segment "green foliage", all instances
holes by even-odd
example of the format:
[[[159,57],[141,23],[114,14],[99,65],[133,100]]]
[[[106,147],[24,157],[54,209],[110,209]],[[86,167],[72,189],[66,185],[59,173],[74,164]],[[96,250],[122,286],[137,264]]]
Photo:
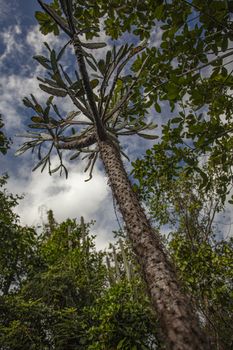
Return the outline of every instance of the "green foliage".
[[[124,248],[121,240],[120,247],[113,248],[117,255],[116,259],[111,259],[112,278],[109,277],[109,271],[103,260],[106,254],[95,250],[94,237],[89,234],[90,224],[86,224],[82,217],[80,224],[73,220],[69,219],[59,225],[55,220],[52,211],[48,211],[48,222],[40,235],[36,235],[34,229],[19,225],[17,215],[12,212],[18,201],[19,197],[15,197],[3,190],[0,194],[1,245],[0,254],[0,348],[13,350],[24,349],[40,349],[45,350],[54,348],[59,350],[68,349],[98,349],[102,350],[117,349],[153,349],[157,341],[157,334],[152,330],[156,328],[155,320],[151,313],[148,301],[129,248]],[[130,260],[131,270],[135,265],[133,278],[128,279],[129,275],[125,270],[125,266],[129,264]],[[119,264],[122,276],[117,280],[115,274],[115,264]],[[6,178],[1,178],[1,186],[6,185]]]
[[[224,203],[220,194],[222,182],[218,175],[218,169],[206,168],[204,170],[208,177],[209,186],[208,191],[202,186],[203,176],[200,172],[187,174],[187,166],[179,161],[179,153],[165,152],[160,144],[148,151],[144,158],[134,163],[134,173],[140,184],[135,187],[150,208],[150,215],[156,226],[170,228],[170,234],[164,239],[168,250],[175,263],[182,282],[183,287],[191,296],[194,305],[203,319],[204,326],[212,342],[210,346],[214,349],[221,345],[222,349],[229,349],[232,342],[232,331],[231,327],[233,306],[232,300],[233,292],[232,278],[233,268],[233,251],[232,240],[220,239],[222,234],[216,222],[216,213],[223,215]],[[221,215],[218,219],[221,225]]]
[[[27,227],[22,227],[18,222],[18,217],[13,211],[20,197],[11,195],[5,190],[1,189],[0,194],[0,247],[1,245],[0,254],[0,289],[3,294],[8,294],[13,289],[19,287],[26,276],[30,274],[32,269],[35,269],[38,262],[35,258],[34,250],[36,246],[36,236],[34,229]],[[4,186],[7,180],[7,176],[0,178],[0,187]]]
[[[35,16],[40,26],[40,29],[43,34],[46,35],[51,32],[53,32],[54,35],[58,35],[59,33],[59,29],[57,24],[52,21],[51,22],[51,18],[48,14],[38,11],[36,11]],[[59,3],[58,0],[54,0],[52,4],[49,6],[54,10],[55,10],[58,15],[61,15],[61,11],[59,7]]]
[[[1,130],[0,132],[0,151],[2,154],[6,154],[7,151],[9,147],[9,141],[5,135]],[[4,123],[3,123],[1,115],[0,116],[0,129],[2,129],[4,127]]]
[[[92,344],[87,349],[92,350],[97,349],[101,350],[110,349],[139,349],[137,350],[151,349],[158,344],[155,334],[151,334],[152,327],[156,328],[155,322],[151,316],[149,308],[149,301],[145,299],[139,299],[142,291],[141,281],[135,280],[131,284],[125,281],[118,283],[109,289],[104,295],[104,296],[98,299],[94,307],[90,310],[93,315],[94,321],[94,325],[89,329],[88,338],[92,340]]]
[[[184,288],[192,295],[194,303],[205,321],[205,328],[212,338],[213,344],[220,344],[225,349],[229,349],[232,343],[232,336],[233,294],[233,287],[232,283],[233,277],[233,243],[232,238],[229,242],[225,241],[217,242],[213,245],[208,242],[196,243],[198,242],[191,242],[185,237],[175,234],[169,244],[170,251],[179,270],[181,278],[184,284]]]

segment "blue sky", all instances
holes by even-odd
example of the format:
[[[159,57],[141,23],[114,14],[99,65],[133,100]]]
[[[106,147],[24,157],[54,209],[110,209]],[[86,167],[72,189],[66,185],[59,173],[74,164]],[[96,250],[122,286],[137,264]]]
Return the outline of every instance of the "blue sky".
[[[8,1],[0,0],[0,22],[1,26],[0,41],[0,64],[1,78],[0,87],[1,91],[0,100],[0,112],[5,123],[5,132],[12,138],[13,144],[7,156],[1,156],[1,173],[6,172],[10,175],[8,186],[10,192],[26,195],[17,208],[22,224],[37,225],[46,220],[46,211],[50,209],[54,210],[56,219],[60,222],[68,217],[73,218],[83,216],[86,221],[97,220],[93,230],[98,236],[98,247],[104,247],[112,238],[112,230],[119,229],[114,212],[111,193],[100,162],[96,166],[93,179],[89,182],[84,181],[89,176],[83,173],[85,163],[76,162],[68,163],[69,175],[68,180],[56,174],[51,176],[45,171],[41,174],[40,169],[35,172],[30,171],[36,164],[35,156],[28,152],[18,158],[13,155],[23,141],[23,140],[14,136],[20,133],[24,133],[32,115],[30,110],[24,107],[22,98],[32,93],[41,101],[45,100],[48,96],[38,88],[37,76],[43,76],[43,68],[36,63],[31,56],[46,53],[43,41],[47,41],[50,45],[58,50],[64,45],[67,40],[65,36],[55,38],[52,34],[45,37],[39,31],[34,15],[35,11],[40,9],[35,0],[12,0]],[[139,153],[149,147],[149,143],[135,137],[133,142],[124,141],[125,150],[133,161]],[[64,113],[68,113],[73,108],[67,100],[58,101]],[[66,54],[64,60],[65,65],[70,65],[70,56]],[[108,40],[103,32],[99,41]],[[129,167],[129,163],[125,165]]]

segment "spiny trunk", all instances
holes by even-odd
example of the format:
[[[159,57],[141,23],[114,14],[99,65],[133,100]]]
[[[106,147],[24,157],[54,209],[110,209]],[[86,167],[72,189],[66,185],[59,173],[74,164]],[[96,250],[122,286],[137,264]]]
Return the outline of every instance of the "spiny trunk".
[[[129,238],[140,265],[149,290],[152,302],[155,308],[168,349],[177,350],[205,350],[209,349],[208,343],[198,323],[197,318],[187,297],[181,293],[176,274],[164,251],[159,238],[150,225],[136,195],[133,190],[121,160],[120,153],[115,145],[109,141],[99,141],[98,143],[102,160],[108,177],[111,188],[116,199],[125,222]]]

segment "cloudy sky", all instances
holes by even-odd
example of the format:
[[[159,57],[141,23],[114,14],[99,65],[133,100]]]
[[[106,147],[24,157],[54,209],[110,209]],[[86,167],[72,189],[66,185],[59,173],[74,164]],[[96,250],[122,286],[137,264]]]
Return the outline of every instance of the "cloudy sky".
[[[33,93],[40,102],[45,101],[48,96],[38,88],[37,76],[43,77],[44,73],[43,67],[33,60],[33,55],[45,54],[44,41],[48,42],[50,46],[58,50],[63,47],[67,40],[64,36],[56,38],[52,35],[44,36],[40,33],[34,15],[35,11],[40,9],[36,0],[0,0],[0,24],[1,28],[0,37],[0,112],[4,118],[6,134],[12,138],[13,144],[7,156],[0,155],[0,174],[7,172],[10,177],[8,184],[9,191],[19,194],[25,194],[16,211],[20,216],[22,224],[38,225],[46,221],[46,210],[53,209],[56,219],[60,222],[68,218],[79,218],[83,215],[86,221],[95,220],[94,232],[97,236],[97,244],[99,248],[106,247],[112,238],[112,231],[119,228],[113,206],[112,196],[100,163],[98,162],[91,181],[85,182],[88,176],[83,171],[85,167],[85,162],[68,162],[69,176],[67,180],[57,174],[51,176],[45,171],[41,174],[40,169],[32,173],[32,169],[36,164],[36,157],[28,151],[20,157],[15,157],[14,153],[24,141],[15,135],[26,132],[32,112],[23,105],[22,98]],[[122,141],[126,152],[132,161],[150,147],[152,143],[134,136],[133,142],[126,139]],[[73,108],[68,100],[56,101],[64,114],[70,112]],[[67,67],[75,65],[71,60],[70,49],[64,56],[63,64]],[[152,33],[154,43],[160,41],[160,32]],[[229,226],[221,230],[228,236],[229,232]],[[102,33],[101,41],[108,42],[108,38]],[[156,123],[161,125],[161,119],[153,114],[153,118],[156,117]],[[125,163],[126,167],[130,170],[130,163]],[[226,216],[231,217],[231,211]],[[56,158],[53,164],[56,165]]]
[[[89,182],[83,181],[89,176],[83,173],[85,163],[76,162],[68,163],[69,176],[67,180],[56,174],[51,176],[45,171],[41,174],[40,169],[32,173],[31,169],[36,165],[36,157],[28,151],[18,158],[13,155],[23,141],[14,135],[25,132],[26,126],[30,121],[31,111],[23,106],[22,98],[32,93],[41,101],[45,100],[47,96],[38,87],[37,75],[43,76],[44,71],[42,66],[38,65],[32,58],[33,55],[43,54],[45,50],[44,41],[59,50],[66,42],[68,38],[49,35],[45,37],[39,32],[34,15],[35,11],[40,9],[35,0],[0,0],[0,23],[1,27],[0,40],[0,69],[1,73],[0,90],[0,111],[4,120],[6,134],[12,138],[13,144],[7,156],[1,156],[1,169],[0,173],[7,172],[10,177],[8,184],[9,191],[20,194],[24,194],[24,198],[20,203],[17,210],[23,224],[37,225],[46,220],[46,210],[53,209],[56,219],[60,222],[68,217],[73,218],[84,216],[86,221],[97,220],[93,230],[98,236],[98,247],[104,247],[112,238],[112,230],[119,228],[113,208],[112,196],[107,184],[106,178],[101,168],[100,161],[96,166],[93,179]],[[140,140],[135,139],[135,142],[125,143],[126,150],[132,160],[136,158],[139,148],[142,152],[150,145]],[[64,113],[68,113],[71,107],[65,99],[60,105]],[[67,53],[65,64],[70,65],[69,58]],[[103,34],[101,40],[109,40]]]

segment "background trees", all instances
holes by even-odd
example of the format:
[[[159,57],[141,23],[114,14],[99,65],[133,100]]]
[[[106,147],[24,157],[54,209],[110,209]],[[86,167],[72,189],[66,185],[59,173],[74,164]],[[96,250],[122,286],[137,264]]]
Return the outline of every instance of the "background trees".
[[[5,135],[1,130],[0,132],[0,151],[3,155],[4,154],[6,153],[8,148],[9,148],[9,141]],[[3,120],[2,122],[2,118],[0,115],[0,129],[2,129],[4,125]]]
[[[131,266],[131,279],[127,278],[122,254],[123,244],[121,240],[121,250],[116,247],[108,253],[108,265],[104,264],[106,253],[96,251],[93,238],[89,232],[90,224],[85,224],[82,218],[80,223],[70,219],[60,224],[55,223],[50,210],[48,223],[44,228],[40,236],[36,236],[34,229],[22,227],[16,223],[12,208],[16,203],[11,195],[1,191],[1,204],[5,209],[1,219],[1,228],[5,233],[1,232],[2,241],[0,255],[1,270],[0,323],[0,349],[65,349],[100,349],[154,349],[159,342],[155,331],[157,327],[150,310],[149,303],[144,291],[144,287],[137,271],[137,267],[133,261],[132,253],[126,247],[128,258],[124,257]]]
[[[150,211],[150,217],[159,228],[165,227],[169,234],[166,238],[168,249],[179,271],[180,276],[183,282],[183,286],[192,296],[193,303],[204,320],[204,326],[212,341],[212,347],[218,346],[223,349],[231,348],[232,344],[232,297],[233,287],[232,283],[233,261],[232,237],[224,236],[222,232],[223,225],[221,221],[222,211],[225,207],[219,192],[222,181],[216,175],[219,169],[212,168],[204,169],[211,186],[207,192],[202,183],[202,175],[197,172],[195,176],[187,174],[185,165],[177,167],[176,157],[165,154],[162,143],[147,152],[144,157],[134,163],[134,175],[138,180],[139,184],[138,189],[142,199],[146,202]],[[232,223],[223,222],[229,228]]]

